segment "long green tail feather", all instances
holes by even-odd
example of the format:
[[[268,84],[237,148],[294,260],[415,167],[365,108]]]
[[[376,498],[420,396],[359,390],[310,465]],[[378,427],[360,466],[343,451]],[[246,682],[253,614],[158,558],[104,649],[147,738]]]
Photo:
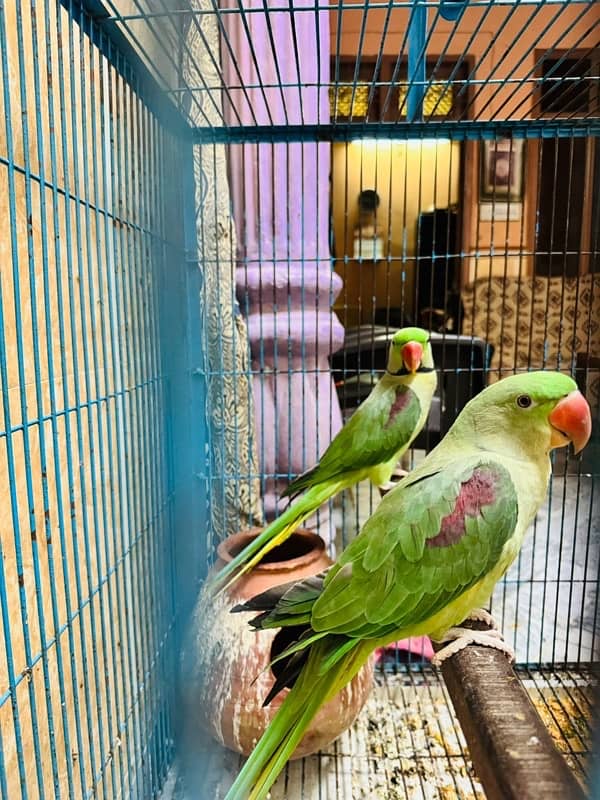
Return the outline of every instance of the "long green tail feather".
[[[249,544],[239,553],[212,578],[207,583],[207,590],[211,593],[218,593],[224,591],[255,565],[272,549],[284,541],[309,517],[324,503],[331,497],[345,487],[346,481],[337,481],[331,483],[315,486],[293,504],[276,519],[272,522]]]
[[[326,645],[317,644],[312,649],[307,663],[300,676],[246,762],[224,800],[264,800],[279,774],[293,753],[320,706],[351,680],[369,656],[362,645],[357,642],[358,646],[353,652],[349,653],[332,669],[324,675],[318,676],[323,650]]]
[[[273,756],[265,767],[250,794],[247,800],[261,800],[266,797],[270,789],[301,740],[305,732],[321,705],[319,698],[313,696],[312,701],[300,707],[301,716],[286,736],[284,740],[278,747]]]

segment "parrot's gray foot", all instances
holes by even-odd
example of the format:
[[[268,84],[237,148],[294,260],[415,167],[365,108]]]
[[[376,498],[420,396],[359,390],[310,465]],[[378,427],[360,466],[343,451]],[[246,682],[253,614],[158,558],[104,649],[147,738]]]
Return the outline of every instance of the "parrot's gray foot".
[[[441,640],[442,643],[449,642],[448,644],[436,653],[431,662],[435,666],[440,667],[442,662],[467,646],[473,644],[490,647],[499,650],[505,654],[512,663],[515,659],[515,654],[511,647],[504,642],[502,635],[498,630],[493,630],[479,631],[458,627],[454,627],[449,629]]]
[[[483,623],[489,627],[494,630],[498,630],[498,626],[494,618],[487,610],[483,609],[473,609],[470,613],[466,619],[470,621],[474,621]]]

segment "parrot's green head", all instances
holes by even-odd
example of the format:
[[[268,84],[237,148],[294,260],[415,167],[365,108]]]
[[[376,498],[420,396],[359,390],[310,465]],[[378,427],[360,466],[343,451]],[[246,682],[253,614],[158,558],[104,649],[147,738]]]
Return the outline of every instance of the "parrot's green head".
[[[583,449],[591,434],[591,416],[588,403],[578,390],[575,381],[567,375],[551,371],[537,371],[508,377],[488,387],[467,404],[452,427],[465,430],[469,427],[476,441],[482,449],[488,449],[490,441],[495,449],[517,452],[525,450],[534,453],[548,453],[552,448],[565,446],[572,441],[576,453]]]
[[[393,375],[413,375],[419,372],[433,372],[434,366],[429,333],[423,329],[416,327],[407,327],[399,330],[392,336],[388,360],[387,371]]]

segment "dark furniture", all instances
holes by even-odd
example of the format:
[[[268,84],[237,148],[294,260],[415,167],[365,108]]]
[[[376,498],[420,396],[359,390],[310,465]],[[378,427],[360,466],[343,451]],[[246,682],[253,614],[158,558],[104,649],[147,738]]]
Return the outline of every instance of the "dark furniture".
[[[424,212],[419,215],[417,222],[417,254],[415,303],[417,324],[432,330],[458,333],[461,318],[460,295],[458,288],[458,271],[460,267],[457,242],[458,230],[458,214],[450,209],[436,209],[430,212]]]

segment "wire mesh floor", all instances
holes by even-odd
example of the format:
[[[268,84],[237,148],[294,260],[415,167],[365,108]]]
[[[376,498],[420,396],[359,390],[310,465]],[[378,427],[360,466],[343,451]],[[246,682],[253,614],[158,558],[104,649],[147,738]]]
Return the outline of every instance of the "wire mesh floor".
[[[536,668],[520,667],[518,673],[533,702],[536,709],[549,731],[557,747],[565,756],[568,763],[581,783],[585,786],[588,776],[592,737],[591,725],[593,706],[593,696],[599,681],[600,669],[599,665],[567,667]]]
[[[414,667],[393,672],[379,672],[374,690],[354,725],[329,747],[316,755],[290,763],[271,791],[272,800],[436,800],[481,800],[486,796],[473,770],[465,740],[440,674],[431,667]],[[598,683],[598,669],[590,667],[548,669],[520,667],[518,672],[544,722],[581,783],[585,783],[591,743],[592,692]],[[242,762],[240,757],[215,745],[206,744],[193,760],[197,769],[187,769],[185,775],[173,776],[163,795],[163,800],[218,800],[224,796]]]

